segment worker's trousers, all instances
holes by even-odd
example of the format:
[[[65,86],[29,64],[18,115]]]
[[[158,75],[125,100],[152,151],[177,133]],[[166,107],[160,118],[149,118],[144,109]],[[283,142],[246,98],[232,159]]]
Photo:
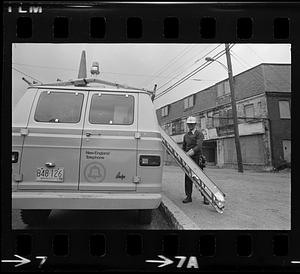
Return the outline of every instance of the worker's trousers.
[[[193,184],[193,183],[189,177],[185,174],[185,193],[187,197],[191,197],[192,196]],[[201,168],[202,170],[204,169],[202,168]]]
[[[191,198],[192,195],[193,183],[190,178],[186,175],[185,176],[185,193],[188,198]],[[204,200],[204,202],[208,202],[207,197],[206,199],[202,193],[200,194],[203,196]],[[203,171],[203,167],[199,167],[202,169]]]

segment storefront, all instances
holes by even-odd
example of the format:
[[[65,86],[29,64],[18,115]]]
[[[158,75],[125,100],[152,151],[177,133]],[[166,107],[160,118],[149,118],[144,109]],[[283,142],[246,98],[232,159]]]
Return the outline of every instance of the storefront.
[[[212,140],[207,140],[203,142],[202,151],[203,151],[203,155],[206,157],[207,165],[216,165],[217,159],[216,151],[217,145],[216,141]]]

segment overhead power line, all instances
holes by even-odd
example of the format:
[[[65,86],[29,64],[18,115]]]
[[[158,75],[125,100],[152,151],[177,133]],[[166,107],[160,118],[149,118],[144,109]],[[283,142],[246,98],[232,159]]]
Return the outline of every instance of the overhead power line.
[[[172,71],[170,71],[167,75],[169,79],[167,82],[161,85],[160,85],[159,89],[161,89],[173,80],[180,77],[180,75],[181,75],[188,70],[196,63],[200,60],[202,59],[198,56],[203,53],[209,46],[207,47],[199,53],[198,51],[195,56],[194,54],[193,57],[188,60],[182,64],[176,69]],[[198,57],[196,61],[195,60],[196,57]],[[218,46],[214,48],[215,50]],[[193,61],[191,64],[190,62],[193,60]],[[219,47],[221,45],[220,43]],[[172,77],[171,79],[169,78]],[[173,78],[172,76],[173,74]],[[189,65],[186,65],[187,64]]]
[[[76,71],[78,70],[69,68],[55,67],[46,66],[34,65],[26,64],[18,63],[11,63],[14,65],[25,66],[30,67],[34,67],[48,69],[52,69],[67,70],[72,71]]]
[[[61,70],[78,71],[75,69],[66,68],[58,67],[54,67],[44,66],[34,65],[26,64],[16,63],[12,63],[12,64],[20,66],[36,67],[37,68],[48,69]],[[151,77],[154,75],[146,74],[136,74],[126,73],[116,72],[104,71],[99,72],[102,74],[125,75],[125,76],[140,77]],[[169,79],[169,77],[165,76],[156,76],[156,78]]]
[[[278,87],[271,81],[267,79],[264,79],[264,78],[261,73],[258,72],[260,71],[254,70],[252,75],[257,82],[264,82],[266,80],[269,84],[271,86],[275,89]],[[245,64],[247,65],[247,69],[251,68],[251,65],[245,60],[235,53],[236,52],[231,51],[232,56],[236,58],[236,60],[240,60]],[[275,74],[277,74],[279,78],[280,78],[284,81],[286,81],[287,80],[283,79],[279,73],[275,71],[270,68]],[[240,62],[239,62],[240,64],[242,63]]]
[[[237,56],[232,52],[234,51],[231,51],[231,55],[235,61],[239,63],[240,65],[246,69],[248,69],[248,65],[247,67],[245,64],[240,61],[242,60],[239,60]]]
[[[175,79],[185,71],[188,69],[185,69],[185,70],[175,75],[176,76],[172,78],[164,84],[160,86],[157,90],[160,90],[161,89],[173,80]],[[209,54],[211,53],[219,47],[222,45],[220,44],[219,44],[210,51],[203,56],[197,60],[197,62],[203,59]]]
[[[154,100],[157,99],[162,96],[169,92],[187,80],[191,77],[205,68],[213,62],[207,61],[201,65],[197,68],[191,72],[189,73],[181,79],[168,88],[163,91],[156,96]],[[222,51],[218,53],[214,56],[213,55],[213,59],[217,60],[218,59],[225,54],[225,50],[222,50]],[[234,45],[234,44],[230,46],[231,49]],[[207,56],[209,53],[206,55]]]
[[[193,58],[188,59],[187,62],[183,62],[182,64],[179,63],[178,65],[180,66],[178,67],[174,70],[168,71],[170,72],[165,75],[165,76],[169,78],[170,78],[170,75],[174,75],[176,73],[181,70],[182,72],[180,73],[182,73],[187,69],[182,70],[183,66],[188,63],[192,60],[197,56],[199,56],[199,52],[197,51],[198,52],[191,57]],[[201,53],[206,50],[209,46],[208,47],[204,49]],[[179,73],[178,75],[180,75]]]
[[[152,80],[156,79],[159,74],[160,76],[160,73],[164,71],[164,69],[168,66],[170,66],[170,64],[178,62],[176,60],[180,58],[189,52],[193,47],[193,46],[189,48],[189,46],[188,46],[186,47],[182,50],[180,54],[177,55],[173,58],[166,64],[161,67],[158,71],[153,74],[150,80],[149,79],[144,82],[143,85],[145,85],[152,81]],[[188,49],[187,51],[185,50]]]
[[[41,81],[23,72],[13,67],[11,68],[18,72],[36,81],[42,83]]]
[[[281,76],[281,74],[274,70],[270,67],[268,68],[275,73],[275,75],[276,73],[278,77],[285,82],[288,83],[288,81]],[[252,49],[249,45],[245,45],[262,61],[260,62],[264,63],[264,60],[258,55],[254,49]]]

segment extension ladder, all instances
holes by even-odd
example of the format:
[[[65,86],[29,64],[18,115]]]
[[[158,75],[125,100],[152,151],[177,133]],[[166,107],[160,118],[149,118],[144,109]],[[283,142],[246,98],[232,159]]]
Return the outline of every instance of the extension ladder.
[[[186,174],[192,181],[196,187],[202,194],[203,196],[207,198],[210,204],[215,208],[218,213],[223,213],[225,200],[225,195],[201,169],[177,144],[160,126],[160,129],[162,142],[167,151],[169,152]]]

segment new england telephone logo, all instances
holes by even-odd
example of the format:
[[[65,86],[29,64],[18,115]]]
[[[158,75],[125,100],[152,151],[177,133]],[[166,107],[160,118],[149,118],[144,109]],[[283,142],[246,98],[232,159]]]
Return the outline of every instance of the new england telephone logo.
[[[106,173],[106,171],[104,167],[101,163],[97,162],[91,162],[85,167],[84,171],[84,175],[85,179],[89,182],[101,182],[105,179]]]

